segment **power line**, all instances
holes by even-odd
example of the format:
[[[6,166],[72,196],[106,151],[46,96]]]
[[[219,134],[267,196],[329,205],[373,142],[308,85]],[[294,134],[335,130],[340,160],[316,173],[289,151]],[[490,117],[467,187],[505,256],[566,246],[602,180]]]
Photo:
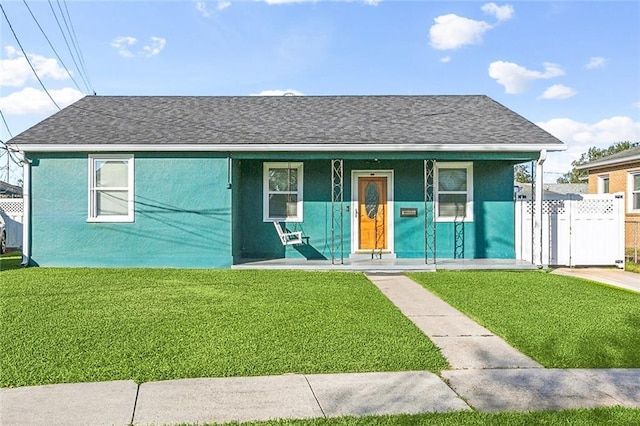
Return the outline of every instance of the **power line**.
[[[71,73],[68,68],[59,55],[35,16],[25,0],[23,0],[24,5],[26,6],[29,12],[53,51],[56,57],[64,68],[69,76],[72,80],[79,91],[84,92],[80,87],[77,82],[73,77]]]
[[[1,117],[6,129],[9,134],[9,135],[12,139],[13,136],[11,131],[10,130],[4,115],[1,109],[0,112],[0,117]]]
[[[95,91],[90,80],[82,52],[75,30],[73,23],[71,19],[67,5],[66,0],[63,0],[64,7],[68,18],[71,29],[71,34],[75,42],[79,56],[81,66],[82,66],[84,73],[90,88],[93,94],[95,95]]]
[[[71,56],[73,62],[75,66],[78,73],[82,79],[85,86],[88,92],[92,91],[91,90],[87,81],[84,76],[80,67],[79,67],[66,36],[61,24],[50,0],[48,0],[48,3],[52,12],[56,22],[61,32],[62,36]]]
[[[47,90],[28,57],[14,30],[4,9],[0,2],[0,8],[16,41],[22,52],[26,60],[34,74],[36,78],[53,104],[60,110],[62,110],[52,97],[48,90]]]

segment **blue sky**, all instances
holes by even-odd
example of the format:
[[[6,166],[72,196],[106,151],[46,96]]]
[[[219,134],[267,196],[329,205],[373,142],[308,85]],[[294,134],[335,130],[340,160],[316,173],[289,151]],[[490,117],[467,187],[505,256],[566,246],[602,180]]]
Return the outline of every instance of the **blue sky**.
[[[363,1],[164,1],[142,2],[50,1],[64,29],[59,7],[67,6],[88,74],[77,70],[47,1],[26,1],[80,88],[76,86],[54,54],[22,1],[1,2],[25,51],[53,97],[63,107],[93,90],[99,95],[235,95],[280,94],[289,91],[302,95],[398,94],[403,95],[454,94],[486,94],[554,134],[568,145],[567,153],[551,154],[546,164],[545,181],[554,181],[583,152],[593,145],[603,147],[622,140],[640,141],[640,2],[585,2],[563,1],[504,2]],[[57,111],[31,72],[3,16],[0,43],[0,107],[14,136]],[[0,139],[10,139],[6,128],[0,122]],[[90,90],[82,83],[83,76],[91,81]]]

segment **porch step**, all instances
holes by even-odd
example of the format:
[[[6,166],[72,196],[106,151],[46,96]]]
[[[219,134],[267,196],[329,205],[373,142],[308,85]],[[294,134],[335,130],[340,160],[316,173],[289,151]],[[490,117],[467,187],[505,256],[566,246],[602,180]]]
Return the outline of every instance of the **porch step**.
[[[379,260],[390,259],[395,259],[397,258],[395,253],[387,252],[383,250],[381,254],[378,250],[372,255],[371,251],[366,252],[364,251],[359,252],[350,254],[348,257],[351,261],[357,262],[362,260],[363,261]]]

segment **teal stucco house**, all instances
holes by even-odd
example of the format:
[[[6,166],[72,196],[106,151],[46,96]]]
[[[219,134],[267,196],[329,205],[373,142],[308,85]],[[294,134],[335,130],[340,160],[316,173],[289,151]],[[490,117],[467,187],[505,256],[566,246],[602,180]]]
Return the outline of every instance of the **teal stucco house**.
[[[360,256],[406,259],[514,259],[513,165],[534,160],[541,167],[547,152],[565,149],[560,141],[532,123],[486,96],[329,96],[237,97],[87,96],[10,140],[10,147],[24,155],[25,212],[24,261],[40,266],[97,266],[226,268],[255,259],[326,259],[336,263]]]

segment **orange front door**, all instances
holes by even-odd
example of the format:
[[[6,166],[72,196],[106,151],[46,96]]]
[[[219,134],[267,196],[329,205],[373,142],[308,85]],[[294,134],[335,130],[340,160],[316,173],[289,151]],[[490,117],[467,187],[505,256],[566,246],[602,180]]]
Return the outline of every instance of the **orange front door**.
[[[387,177],[358,177],[358,198],[359,212],[358,216],[359,236],[359,250],[378,250],[387,248]]]

